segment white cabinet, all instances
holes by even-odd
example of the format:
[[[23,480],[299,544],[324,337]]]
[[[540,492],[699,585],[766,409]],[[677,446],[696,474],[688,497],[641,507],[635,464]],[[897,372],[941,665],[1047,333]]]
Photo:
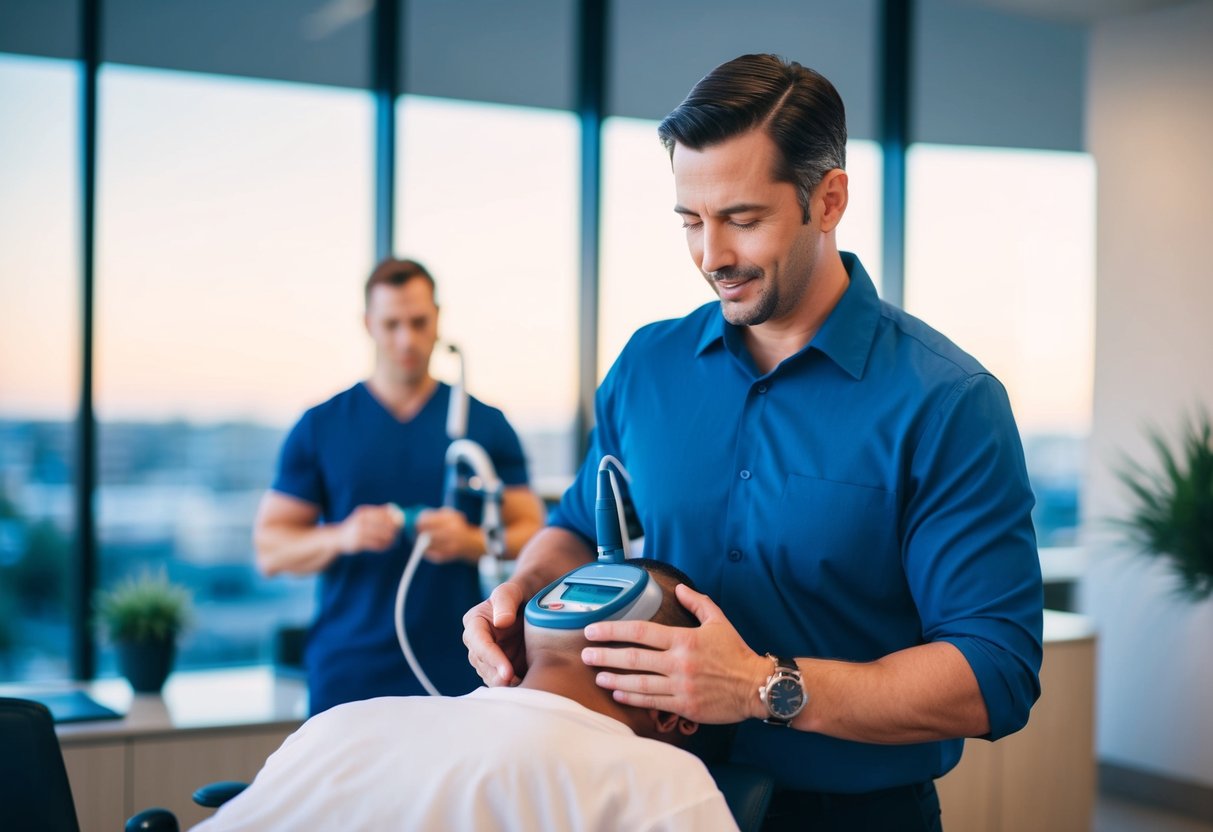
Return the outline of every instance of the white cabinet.
[[[959,766],[938,782],[944,829],[966,832],[1090,832],[1097,785],[1097,769],[1094,740],[1095,633],[1088,619],[1072,614],[1046,611],[1044,653],[1040,676],[1042,692],[1027,725],[1022,731],[993,743],[981,740],[968,739]]]
[[[95,699],[127,716],[123,719],[59,725],[57,729],[82,832],[111,832],[122,829],[128,817],[146,808],[161,807],[173,811],[183,830],[209,816],[214,811],[194,805],[191,797],[196,788],[219,780],[251,781],[266,759],[303,720],[306,712],[306,691],[300,679],[279,678],[264,668],[174,674],[161,696],[133,696],[124,681],[107,680],[85,687]]]

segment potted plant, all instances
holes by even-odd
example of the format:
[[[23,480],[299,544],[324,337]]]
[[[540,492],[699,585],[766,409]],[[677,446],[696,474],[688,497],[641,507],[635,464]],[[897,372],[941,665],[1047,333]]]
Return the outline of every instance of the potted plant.
[[[136,577],[129,577],[98,595],[96,607],[99,622],[109,640],[115,646],[120,670],[137,693],[155,693],[160,691],[173,666],[177,639],[189,622],[192,605],[191,595],[188,590],[169,581],[164,573],[153,575],[146,572]]]
[[[1181,445],[1176,452],[1157,431],[1150,431],[1150,439],[1156,453],[1158,468],[1153,469],[1128,459],[1117,474],[1134,497],[1130,514],[1117,522],[1146,553],[1167,559],[1179,580],[1180,594],[1196,602],[1213,596],[1213,428],[1207,411],[1201,410],[1195,418],[1185,423]]]

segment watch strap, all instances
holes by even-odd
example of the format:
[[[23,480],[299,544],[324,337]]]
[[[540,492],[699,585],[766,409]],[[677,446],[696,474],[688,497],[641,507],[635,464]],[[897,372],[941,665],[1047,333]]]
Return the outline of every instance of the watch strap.
[[[793,658],[791,659],[775,656],[769,653],[767,655],[774,660],[776,667],[776,671],[782,669],[790,673],[799,674],[799,667]]]

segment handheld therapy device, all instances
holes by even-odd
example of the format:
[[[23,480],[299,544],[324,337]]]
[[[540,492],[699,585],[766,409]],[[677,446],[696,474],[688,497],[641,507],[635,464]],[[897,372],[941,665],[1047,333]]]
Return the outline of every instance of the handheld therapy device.
[[[448,345],[448,350],[458,358],[458,380],[452,389],[447,418],[447,435],[452,441],[445,452],[444,463],[446,471],[443,506],[454,509],[457,495],[462,492],[477,494],[483,498],[481,525],[485,532],[487,551],[481,559],[481,571],[497,571],[505,553],[504,527],[501,516],[501,500],[504,487],[488,454],[482,446],[467,437],[468,403],[462,354],[455,345]],[[397,588],[394,611],[394,620],[398,642],[410,668],[424,689],[432,696],[442,695],[428,678],[412,650],[405,627],[405,608],[408,591],[421,560],[430,543],[430,536],[424,533],[417,536]],[[391,503],[392,512],[402,533],[414,535],[417,516],[425,506],[403,508]],[[461,470],[466,467],[472,471],[471,476],[464,477]]]
[[[607,620],[649,620],[657,613],[663,598],[663,590],[644,568],[626,563],[625,542],[628,537],[626,520],[613,467],[627,480],[628,475],[618,459],[609,455],[603,457],[598,469],[595,513],[598,561],[572,570],[536,594],[525,607],[525,619],[530,625],[554,629],[580,629],[593,622]]]

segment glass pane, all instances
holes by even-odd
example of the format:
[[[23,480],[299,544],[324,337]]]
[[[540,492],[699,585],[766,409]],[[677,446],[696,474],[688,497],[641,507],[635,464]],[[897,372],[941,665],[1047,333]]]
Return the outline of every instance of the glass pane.
[[[435,277],[442,311],[440,335],[459,346],[465,356],[468,392],[503,410],[519,434],[527,454],[534,486],[541,495],[559,495],[573,474],[577,352],[578,124],[572,113],[404,95],[399,104],[399,168],[396,246],[399,255],[422,261]],[[434,374],[449,381],[449,370],[435,353]]]
[[[656,136],[657,121],[615,117],[605,120],[603,136],[603,216],[602,225],[599,356],[599,381],[604,376],[633,332],[646,323],[684,315],[715,298],[689,256],[680,219],[672,210],[676,200],[669,157]],[[852,141],[847,144],[850,203],[837,235],[839,247],[857,253],[879,288],[880,273],[880,146],[870,141]]]
[[[0,680],[67,677],[70,640],[68,594],[74,532],[75,414],[78,403],[80,373],[77,160],[77,70],[72,62],[0,54],[0,231]]]
[[[601,381],[636,328],[654,321],[682,316],[716,297],[689,256],[681,218],[673,212],[676,199],[669,155],[656,136],[657,121],[618,117],[606,118],[603,127],[602,209],[600,255],[598,382]]]
[[[873,281],[878,292],[882,290],[883,261],[881,213],[882,209],[883,152],[877,142],[853,139],[847,142],[848,203],[845,215],[836,233],[839,250],[852,252],[858,256]]]
[[[914,146],[908,160],[907,307],[975,356],[1007,386],[1024,443],[1029,471],[1038,501],[1034,517],[1041,546],[1072,546],[1077,531],[1079,491],[1091,421],[1094,335],[1095,165],[1089,154],[941,146]]]
[[[160,565],[196,594],[196,625],[181,646],[178,667],[265,661],[278,626],[307,624],[312,611],[312,581],[294,578],[262,579],[254,569],[250,532],[259,498],[270,483],[284,430],[309,406],[324,400],[365,374],[367,354],[361,323],[361,285],[371,265],[371,101],[365,93],[333,88],[107,66],[101,72],[97,363],[100,464],[99,521],[101,584]],[[113,665],[108,652],[102,654],[102,670]]]

